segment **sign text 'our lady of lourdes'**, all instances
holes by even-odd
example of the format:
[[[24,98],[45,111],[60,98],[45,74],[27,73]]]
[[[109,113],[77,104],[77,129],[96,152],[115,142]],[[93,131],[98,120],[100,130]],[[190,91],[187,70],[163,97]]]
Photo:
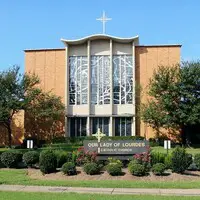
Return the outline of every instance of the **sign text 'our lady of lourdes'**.
[[[86,151],[96,151],[98,154],[103,155],[130,155],[138,153],[143,153],[148,151],[148,147],[149,145],[148,141],[144,140],[126,140],[108,141],[110,140],[105,141],[101,141],[101,138],[106,135],[102,133],[101,134],[100,129],[97,130],[99,131],[95,134],[92,135],[96,137],[97,137],[98,141],[92,140],[85,140],[84,143],[84,147]]]

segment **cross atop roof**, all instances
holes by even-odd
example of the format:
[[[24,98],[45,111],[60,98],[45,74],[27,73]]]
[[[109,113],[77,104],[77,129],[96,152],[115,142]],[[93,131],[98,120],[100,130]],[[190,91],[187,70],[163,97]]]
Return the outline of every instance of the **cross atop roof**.
[[[98,20],[102,22],[103,26],[103,34],[105,34],[105,27],[106,29],[105,23],[110,20],[112,20],[112,18],[107,18],[104,10],[103,13],[103,14],[101,18],[97,18],[96,20]]]

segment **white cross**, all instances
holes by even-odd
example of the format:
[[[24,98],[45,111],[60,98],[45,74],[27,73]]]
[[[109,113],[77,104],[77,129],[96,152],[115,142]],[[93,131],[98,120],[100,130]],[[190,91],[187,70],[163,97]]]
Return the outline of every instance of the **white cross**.
[[[105,14],[105,11],[103,11],[103,16],[100,18],[95,19],[98,20],[102,22],[103,26],[103,34],[105,34],[105,23],[108,21],[113,19],[111,18],[107,18]]]
[[[98,139],[98,143],[100,143],[101,138],[105,136],[106,135],[100,132],[100,128],[99,127],[97,133],[93,134],[93,136],[94,136]],[[98,153],[100,153],[100,147],[98,147]]]
[[[101,131],[100,133],[100,129],[99,127],[97,133],[93,134],[93,136],[95,136],[98,140],[99,143],[101,139],[101,138],[105,136],[105,133],[104,135]]]

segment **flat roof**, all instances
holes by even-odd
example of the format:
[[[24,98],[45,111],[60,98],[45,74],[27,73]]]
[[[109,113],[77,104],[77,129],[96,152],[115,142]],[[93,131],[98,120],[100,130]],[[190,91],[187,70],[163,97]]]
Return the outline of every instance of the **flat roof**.
[[[25,49],[24,52],[37,51],[48,51],[61,50],[65,50],[65,48],[41,48],[37,49]]]
[[[157,44],[153,45],[137,45],[134,47],[182,47],[182,45],[178,44],[162,44],[158,45]],[[48,51],[61,50],[65,50],[65,48],[39,48],[37,49],[25,49],[24,52],[41,51]]]
[[[156,44],[154,45],[136,45],[136,47],[180,47],[183,45],[177,44],[157,44],[159,45]]]

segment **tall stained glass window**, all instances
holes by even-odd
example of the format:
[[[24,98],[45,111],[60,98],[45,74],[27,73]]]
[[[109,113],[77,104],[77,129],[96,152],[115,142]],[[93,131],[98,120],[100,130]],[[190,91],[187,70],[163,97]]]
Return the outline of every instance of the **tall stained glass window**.
[[[132,56],[128,55],[116,55],[114,56],[113,57],[113,98],[114,104],[132,104],[133,84],[133,69]]]
[[[69,59],[69,104],[72,105],[87,104],[88,87],[87,85],[88,77],[88,73],[87,56],[70,56]]]
[[[91,56],[91,103],[94,104],[110,104],[110,56]]]

